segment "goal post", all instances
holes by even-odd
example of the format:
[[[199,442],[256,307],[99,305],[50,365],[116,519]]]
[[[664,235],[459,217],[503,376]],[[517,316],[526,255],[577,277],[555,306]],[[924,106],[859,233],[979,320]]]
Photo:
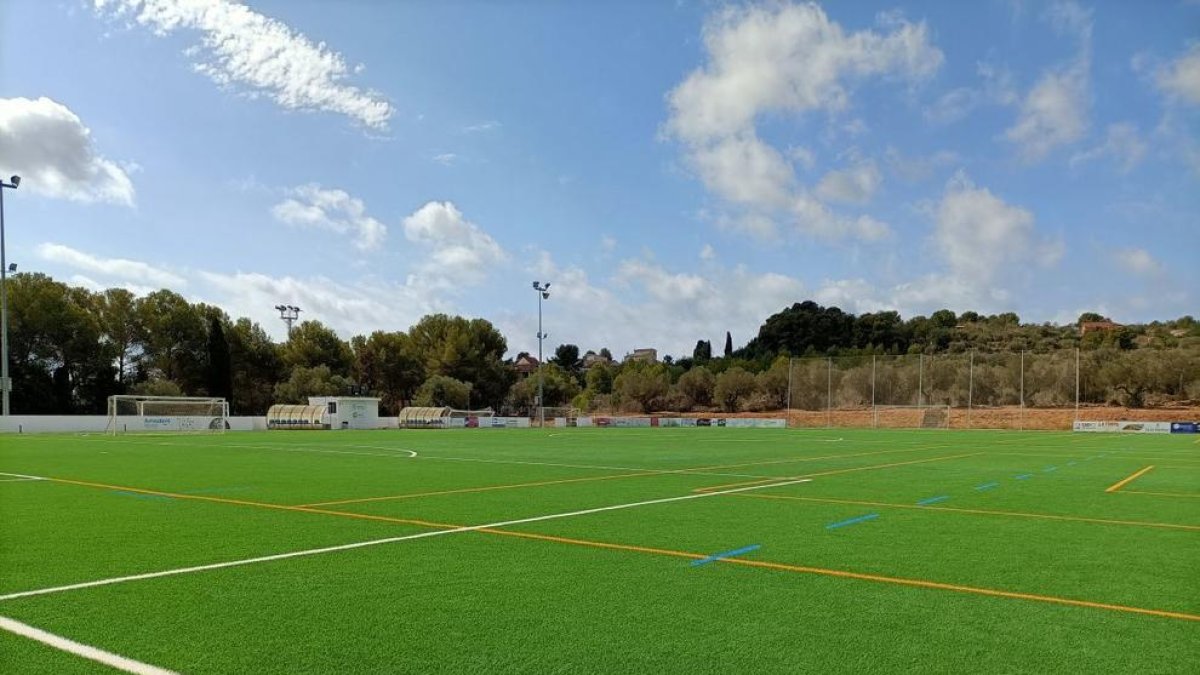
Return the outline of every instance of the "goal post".
[[[923,405],[877,405],[872,407],[872,427],[877,428],[905,428],[948,429],[950,425],[950,406],[943,404],[927,404]]]
[[[226,399],[218,397],[186,397],[127,395],[113,395],[108,398],[108,417],[106,432],[113,435],[140,432],[177,433],[223,433],[228,427],[229,408]]]

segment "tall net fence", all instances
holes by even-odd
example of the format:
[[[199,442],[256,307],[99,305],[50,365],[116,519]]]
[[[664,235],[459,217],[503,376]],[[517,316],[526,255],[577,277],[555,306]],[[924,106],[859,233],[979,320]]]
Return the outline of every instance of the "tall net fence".
[[[971,353],[922,355],[794,358],[790,361],[788,406],[790,422],[795,426],[828,427],[915,427],[946,426],[952,428],[1069,429],[1073,420],[1164,419],[1193,415],[1200,404],[1200,353],[1186,350],[1066,351],[1047,353]],[[942,425],[932,411],[948,417]]]

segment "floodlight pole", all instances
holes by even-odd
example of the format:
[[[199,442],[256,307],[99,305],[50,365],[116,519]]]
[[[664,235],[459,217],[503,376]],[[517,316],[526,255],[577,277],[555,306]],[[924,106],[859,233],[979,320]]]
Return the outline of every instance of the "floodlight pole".
[[[539,351],[538,360],[538,395],[537,399],[538,407],[539,427],[544,429],[544,404],[543,351],[543,341],[546,336],[542,326],[542,302],[549,298],[549,282],[544,284],[534,280],[532,287],[538,295],[538,347]]]
[[[787,395],[785,419],[785,427],[790,425],[790,416],[792,392],[793,366],[793,358],[789,356],[789,368],[787,390]]]
[[[281,305],[274,306],[280,313],[280,318],[285,322],[289,339],[292,332],[293,324],[298,318],[298,314],[302,311],[299,307],[291,305]]]
[[[3,196],[4,189],[17,189],[20,182],[20,176],[13,176],[8,184],[0,180],[0,390],[2,390],[2,406],[0,406],[0,413],[4,417],[10,416],[10,391],[12,387],[9,375],[8,341],[7,300],[7,281],[8,267],[5,248]]]

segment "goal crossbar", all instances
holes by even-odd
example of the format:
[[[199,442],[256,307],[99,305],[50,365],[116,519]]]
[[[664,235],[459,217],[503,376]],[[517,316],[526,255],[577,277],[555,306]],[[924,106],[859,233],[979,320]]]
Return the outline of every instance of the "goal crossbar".
[[[105,433],[114,434],[140,432],[183,433],[222,433],[228,426],[229,408],[227,400],[220,397],[196,397],[133,395],[113,395],[108,398],[108,418]]]

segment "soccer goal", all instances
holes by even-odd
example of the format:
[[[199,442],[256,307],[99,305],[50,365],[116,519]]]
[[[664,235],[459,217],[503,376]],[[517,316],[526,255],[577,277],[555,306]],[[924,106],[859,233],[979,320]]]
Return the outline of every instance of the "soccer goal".
[[[115,395],[108,398],[108,419],[106,432],[112,435],[139,432],[184,433],[222,433],[227,429],[229,412],[227,400],[217,397],[181,397],[126,395]]]
[[[878,405],[873,408],[873,428],[917,428],[948,429],[950,425],[950,406],[941,404],[930,404],[926,405]]]

